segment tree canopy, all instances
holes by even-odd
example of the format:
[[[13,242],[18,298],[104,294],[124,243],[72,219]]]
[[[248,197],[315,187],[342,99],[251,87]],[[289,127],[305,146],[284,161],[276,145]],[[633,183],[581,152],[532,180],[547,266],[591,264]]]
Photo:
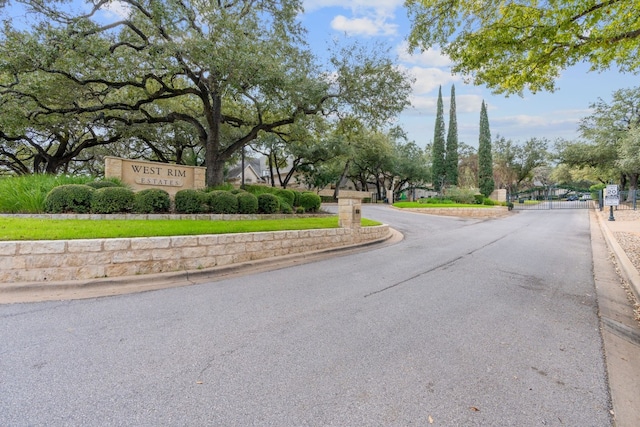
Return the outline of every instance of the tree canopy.
[[[99,143],[110,144],[109,138],[139,138],[144,132],[153,143],[151,129],[161,127],[170,134],[180,132],[203,148],[204,163],[207,167],[207,185],[222,183],[225,162],[262,133],[285,134],[295,122],[304,116],[355,117],[372,127],[383,126],[408,104],[409,78],[395,67],[386,50],[377,46],[369,50],[356,46],[338,46],[327,64],[321,65],[304,41],[305,32],[297,18],[302,9],[301,0],[195,2],[179,0],[123,0],[118,2],[126,14],[115,19],[104,13],[110,2],[106,0],[86,1],[84,7],[77,9],[71,1],[44,2],[37,0],[20,1],[29,11],[31,26],[26,29],[7,20],[0,35],[0,107],[6,112],[16,105],[24,106],[14,114],[0,118],[1,139],[20,145],[9,154],[23,156],[34,150],[47,152],[60,146],[57,135],[52,132],[61,123],[68,127],[76,121]],[[46,138],[53,139],[53,149],[44,144]]]
[[[526,89],[534,93],[542,90],[551,91],[556,90],[555,81],[563,69],[582,61],[589,62],[592,71],[601,71],[615,65],[623,72],[638,72],[640,68],[640,21],[638,17],[638,0],[566,0],[560,1],[514,0],[405,0],[413,26],[409,39],[409,47],[425,49],[439,45],[454,63],[453,71],[468,77],[478,84],[485,84],[498,93],[520,94]]]

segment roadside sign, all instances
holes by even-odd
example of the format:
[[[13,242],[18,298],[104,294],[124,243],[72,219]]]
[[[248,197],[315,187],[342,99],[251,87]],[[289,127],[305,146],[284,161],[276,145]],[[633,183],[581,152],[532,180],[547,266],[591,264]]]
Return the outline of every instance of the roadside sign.
[[[607,185],[606,190],[605,188],[604,206],[618,206],[619,204],[619,197],[618,186],[616,185]]]

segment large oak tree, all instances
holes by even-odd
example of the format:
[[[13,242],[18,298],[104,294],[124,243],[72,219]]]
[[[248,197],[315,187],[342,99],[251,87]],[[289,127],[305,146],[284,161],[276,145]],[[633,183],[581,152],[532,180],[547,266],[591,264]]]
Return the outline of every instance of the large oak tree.
[[[117,19],[108,19],[104,12],[111,2],[106,0],[87,1],[81,11],[74,10],[75,2],[20,1],[30,10],[33,26],[25,29],[8,21],[2,31],[0,53],[0,83],[3,97],[36,105],[26,114],[29,121],[72,116],[101,126],[105,129],[126,129],[130,136],[140,126],[187,126],[204,150],[208,186],[222,183],[225,162],[264,132],[278,132],[305,115],[354,116],[373,127],[384,125],[408,104],[409,80],[394,65],[384,49],[342,48],[334,52],[328,65],[322,68],[304,41],[305,32],[296,17],[302,10],[300,0],[222,0],[206,2],[182,0],[123,0],[118,2],[125,14]]]

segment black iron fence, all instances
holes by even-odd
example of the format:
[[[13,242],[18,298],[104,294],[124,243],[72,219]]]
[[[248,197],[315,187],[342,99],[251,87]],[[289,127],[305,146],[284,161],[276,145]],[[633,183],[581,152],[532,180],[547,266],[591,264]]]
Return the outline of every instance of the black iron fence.
[[[513,210],[539,210],[562,209],[605,209],[604,202],[603,189],[598,192],[590,193],[586,193],[578,195],[572,195],[564,197],[548,194],[541,194],[513,195],[509,200],[513,205]],[[638,199],[640,199],[640,190],[635,191],[619,191],[619,206],[614,206],[614,210],[636,210],[638,206]]]

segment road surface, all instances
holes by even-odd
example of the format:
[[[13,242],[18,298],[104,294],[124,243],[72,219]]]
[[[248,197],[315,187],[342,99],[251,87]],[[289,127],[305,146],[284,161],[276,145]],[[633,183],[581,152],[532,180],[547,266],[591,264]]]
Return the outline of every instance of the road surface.
[[[588,211],[580,210],[523,212],[501,219],[483,221],[413,214],[376,206],[364,206],[363,216],[387,222],[406,236],[402,242],[316,262],[187,287],[88,300],[0,305],[0,426],[130,426],[410,426],[609,426],[612,422],[592,270]]]

